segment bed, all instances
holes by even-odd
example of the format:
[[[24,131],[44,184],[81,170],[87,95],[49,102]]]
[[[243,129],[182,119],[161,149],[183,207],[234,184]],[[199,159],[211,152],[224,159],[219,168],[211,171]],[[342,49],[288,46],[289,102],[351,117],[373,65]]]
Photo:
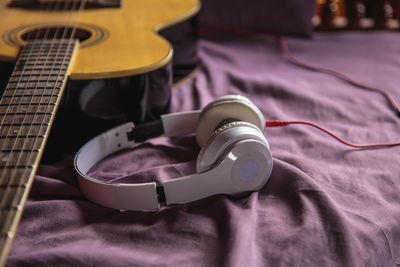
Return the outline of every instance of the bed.
[[[324,133],[304,125],[292,125],[286,127],[265,129],[265,134],[273,155],[273,170],[269,181],[261,190],[242,196],[217,195],[183,205],[162,206],[159,211],[122,211],[106,208],[88,201],[80,191],[73,166],[73,154],[67,154],[56,163],[40,165],[6,264],[10,266],[278,266],[400,266],[400,151],[398,146],[375,149],[359,149],[346,146]],[[229,94],[243,95],[254,103],[268,120],[301,120],[316,123],[330,130],[347,141],[363,144],[399,141],[400,119],[391,109],[386,99],[379,94],[361,89],[329,75],[308,70],[294,65],[286,59],[275,36],[239,33],[214,29],[201,33],[198,45],[198,54],[201,64],[190,76],[176,85],[172,91],[170,112],[200,109],[217,97]],[[359,82],[386,90],[396,99],[400,101],[400,36],[397,30],[311,32],[311,24],[292,23],[274,32],[285,34],[284,38],[293,56],[312,65],[339,71]],[[197,155],[200,149],[193,134],[171,138],[161,137],[138,143],[102,161],[91,170],[90,174],[98,179],[128,182],[164,181],[194,173]],[[211,26],[219,16],[200,14],[200,24],[206,20]],[[308,4],[299,20],[311,19],[313,5]],[[210,9],[213,3],[205,0],[203,8]],[[273,31],[267,27],[254,29]],[[251,23],[261,24],[255,19]],[[293,7],[284,10],[298,10]]]

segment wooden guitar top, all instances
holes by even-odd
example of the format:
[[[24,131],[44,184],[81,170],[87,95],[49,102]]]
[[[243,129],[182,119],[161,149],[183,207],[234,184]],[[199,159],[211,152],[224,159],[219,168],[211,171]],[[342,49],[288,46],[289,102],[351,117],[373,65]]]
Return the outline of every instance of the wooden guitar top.
[[[79,29],[90,32],[91,36],[81,43],[75,57],[74,63],[70,70],[70,79],[85,79],[118,77],[144,73],[159,68],[171,60],[173,51],[171,45],[156,33],[162,29],[180,22],[196,14],[201,6],[198,0],[123,0],[121,8],[111,8],[59,11],[32,10],[7,7],[8,1],[0,1],[0,8],[0,60],[14,62],[17,58],[20,48],[25,42],[22,38],[23,33],[52,25],[65,25],[72,28],[77,24]]]

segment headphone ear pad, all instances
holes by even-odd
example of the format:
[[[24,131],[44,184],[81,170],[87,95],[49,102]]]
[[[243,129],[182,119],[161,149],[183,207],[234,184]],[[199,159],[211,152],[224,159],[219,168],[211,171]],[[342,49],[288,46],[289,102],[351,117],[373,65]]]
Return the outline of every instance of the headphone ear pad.
[[[196,171],[197,173],[201,173],[209,170],[217,165],[222,159],[228,150],[236,143],[240,141],[248,139],[252,139],[260,142],[264,144],[269,151],[269,145],[266,139],[260,129],[254,125],[246,122],[238,122],[232,122],[225,125],[215,131],[206,143],[201,149],[197,158]]]
[[[258,127],[263,132],[265,120],[261,111],[248,99],[239,95],[228,95],[219,98],[207,105],[202,111],[199,117],[197,128],[196,137],[198,143],[201,147],[205,145],[210,137],[221,122],[227,120],[241,121],[250,123]]]

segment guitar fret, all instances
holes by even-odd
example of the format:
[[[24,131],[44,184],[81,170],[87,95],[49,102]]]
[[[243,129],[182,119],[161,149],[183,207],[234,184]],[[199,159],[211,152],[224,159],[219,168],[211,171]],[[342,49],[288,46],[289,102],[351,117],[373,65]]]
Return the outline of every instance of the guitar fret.
[[[12,98],[17,97],[50,97],[54,95],[55,94],[39,94],[41,93],[33,94],[12,94],[11,92],[7,91],[7,94],[4,94],[3,97],[8,97]]]
[[[20,164],[28,165],[32,165],[34,164],[39,152],[37,151],[29,151],[27,152],[20,152],[22,153],[16,152],[7,152],[9,153],[4,152],[0,152],[0,166],[9,165],[22,165]]]
[[[46,44],[42,42],[44,41],[43,40],[39,40],[40,44],[35,44],[33,43],[27,44],[23,47],[22,52],[31,51],[33,50],[34,52],[35,50],[42,51],[49,51],[53,50],[57,51],[61,49],[70,49],[70,46],[73,45],[73,42],[69,43],[65,42],[63,43],[57,41],[60,41],[60,39],[56,41],[59,43],[55,44],[51,43],[51,42]],[[32,41],[30,42],[34,42],[36,41]]]
[[[1,239],[5,239],[10,238],[10,240],[13,236],[12,232],[10,231],[8,232],[1,232],[0,235],[0,242],[1,240]]]
[[[66,54],[63,52],[61,52],[61,55],[56,55],[36,56],[20,56],[17,62],[17,64],[35,63],[36,64],[39,62],[48,62],[48,64],[52,64],[57,62],[59,63],[63,63],[68,64],[68,63],[70,55]]]
[[[51,93],[53,94],[57,92],[62,88],[60,87],[22,87],[18,85],[17,88],[14,84],[10,86],[12,87],[8,87],[5,92],[3,96],[12,96],[16,94],[24,94],[22,93],[29,94],[47,94]],[[62,83],[62,81],[59,82]]]
[[[14,89],[12,88],[18,88],[16,87],[23,88],[33,89],[38,88],[53,88],[62,87],[63,81],[41,81],[33,82],[35,81],[30,81],[28,82],[9,82],[9,83],[7,87]]]
[[[22,70],[16,70],[16,72],[21,72],[38,71],[52,71],[52,72],[56,71],[57,73],[60,72],[65,72],[67,70],[67,66],[55,69],[50,67],[43,66],[39,67],[40,66],[35,66],[33,67],[26,67]]]
[[[65,55],[65,53],[61,52],[62,53],[54,56],[31,56],[19,56],[18,61],[22,63],[25,62],[30,62],[28,63],[34,62],[32,63],[43,62],[47,62],[54,63],[58,61],[59,62],[64,62],[66,59],[68,62],[68,55]]]
[[[25,66],[35,66],[37,67],[38,65],[48,67],[54,67],[58,65],[68,65],[68,62],[59,61],[55,60],[49,61],[31,60],[19,60],[21,61],[17,61],[16,66],[17,68]],[[41,64],[38,64],[39,63]]]
[[[41,66],[50,67],[54,68],[67,65],[68,63],[53,61],[54,62],[49,61],[39,60],[30,60],[28,63],[24,61],[18,62],[16,64],[16,68],[19,69],[26,66],[28,67],[31,66],[35,66],[39,65]]]
[[[46,134],[46,128],[47,127],[43,126],[32,125],[28,127],[24,127],[13,125],[11,126],[1,126],[0,129],[0,134],[1,136],[14,135],[25,135],[27,136],[35,134],[41,136]]]
[[[56,103],[58,99],[58,95],[54,96],[43,96],[45,97],[38,96],[26,97],[22,96],[8,97],[4,97],[0,100],[2,105],[13,104],[43,104]]]
[[[0,169],[21,169],[34,168],[34,165],[24,165],[26,164],[20,165],[7,165],[0,163]]]
[[[16,214],[22,212],[18,210],[1,210],[0,208],[0,216],[3,217],[3,214],[8,216],[3,220],[5,221],[0,221],[0,229],[2,229],[1,235],[2,235],[2,238],[11,238],[13,237],[13,233],[10,231],[4,231],[3,229],[8,229],[6,228],[10,223],[11,225],[11,218],[12,218],[17,215]],[[16,199],[22,199],[23,194],[18,192],[18,194],[9,199],[7,198],[6,197],[8,203],[12,204],[13,200]],[[2,190],[0,190],[0,193],[2,193]]]
[[[16,65],[15,68],[16,70],[21,71],[24,69],[27,70],[36,70],[43,69],[41,70],[55,71],[53,70],[65,72],[67,69],[67,65],[65,64],[61,64],[53,66],[54,65],[44,65],[38,66],[34,64],[28,64],[26,65]]]
[[[21,52],[19,56],[19,61],[30,61],[35,59],[36,58],[45,58],[48,60],[50,60],[54,58],[58,58],[62,57],[64,59],[68,61],[68,59],[71,55],[73,51],[63,48],[58,51],[53,49],[48,50],[50,51],[44,52],[43,50],[33,49],[32,50],[28,52],[28,51]]]
[[[34,138],[7,138],[11,140],[9,142],[5,141],[3,142],[2,151],[7,150],[13,151],[14,149],[17,150],[28,150],[41,149],[42,144],[45,138],[41,137],[36,137]]]
[[[39,58],[41,57],[33,58],[22,58],[24,57],[18,59],[21,60],[17,62],[17,65],[23,65],[25,66],[30,65],[30,64],[43,66],[44,65],[53,66],[56,64],[68,64],[68,62],[65,62],[66,58],[62,57],[54,57],[50,59],[48,58]]]
[[[56,64],[61,64],[68,65],[70,56],[66,55],[65,54],[65,58],[56,57],[50,58],[52,57],[44,58],[21,58],[16,62],[16,66],[32,66],[39,67],[46,66],[51,67]]]
[[[21,184],[18,183],[14,184],[0,184],[0,188],[6,189],[9,188],[18,188],[18,187],[22,188],[26,188],[28,186],[25,184]]]
[[[28,102],[14,103],[1,103],[0,101],[0,107],[17,106],[30,106],[31,104],[47,106],[51,105],[55,105],[55,103],[32,103]]]
[[[13,76],[18,77],[29,77],[33,75],[36,76],[44,76],[48,77],[53,76],[60,76],[64,77],[64,73],[56,70],[51,71],[49,70],[46,71],[42,69],[36,70],[32,70],[30,71],[26,69],[27,70],[21,71],[15,71],[13,74]]]
[[[16,211],[22,210],[22,206],[20,205],[13,205],[11,206],[3,206],[0,208],[0,212],[15,210]]]
[[[38,89],[41,90],[53,90],[57,89],[58,90],[62,88],[60,87],[49,88],[47,87],[22,87],[18,86],[18,87],[14,85],[10,85],[12,86],[8,86],[7,90],[13,90],[11,91],[20,90],[32,89],[34,90]]]
[[[60,57],[62,56],[66,58],[70,57],[72,53],[72,51],[64,48],[59,50],[54,49],[50,49],[46,52],[42,51],[44,50],[36,49],[32,49],[31,51],[27,52],[25,51],[20,53],[21,60],[26,60],[30,61],[32,59],[36,58],[40,58],[44,56],[51,59],[51,58],[56,57]]]
[[[22,51],[21,54],[28,54],[30,53],[32,55],[38,53],[48,52],[49,53],[61,53],[66,54],[72,52],[72,50],[68,45],[64,44],[60,45],[58,45],[58,47],[45,46],[41,47],[33,47],[28,45],[24,46]]]
[[[11,125],[7,126],[8,125],[2,125],[0,128],[0,135],[1,137],[12,136],[34,136],[32,135],[39,136],[43,136],[45,135],[47,130],[46,127],[47,125],[42,126],[40,125],[31,125],[28,127],[19,126],[15,125]]]
[[[25,124],[29,125],[36,124],[43,124],[49,122],[51,119],[51,115],[31,114],[15,115],[11,116],[13,115],[7,114],[10,115],[4,118],[2,125],[7,125],[11,124],[12,125]]]
[[[33,53],[32,52],[38,49],[33,48],[32,47],[30,51],[22,51],[20,54],[20,56],[47,56],[51,57],[58,54],[56,50],[56,52],[46,51],[41,51]]]
[[[71,46],[67,44],[57,44],[57,46],[56,47],[48,46],[37,46],[25,45],[22,49],[20,53],[21,56],[26,55],[31,55],[33,56],[43,54],[57,54],[62,53],[64,54],[72,51]]]
[[[25,76],[12,76],[9,80],[9,82],[18,82],[16,83],[25,82],[54,82],[58,81],[63,80],[64,76],[60,75],[61,76],[48,77],[50,76],[37,76],[33,75],[29,76],[23,75]]]
[[[50,40],[33,40],[31,41],[23,47],[41,47],[57,45],[57,47],[60,47],[71,44],[70,40],[68,39],[54,39]]]
[[[9,135],[5,136],[1,136],[0,139],[6,142],[19,141],[19,139],[23,139],[27,140],[32,139],[44,138],[46,136],[44,135],[37,135],[33,134],[31,135],[19,135],[13,136]],[[2,154],[0,151],[0,155]],[[11,140],[6,140],[9,139]],[[1,151],[3,151],[2,149]],[[1,162],[1,158],[0,160]]]
[[[20,56],[25,57],[41,57],[43,56],[52,58],[59,55],[59,52],[57,51],[53,52],[49,51],[41,52],[32,53],[32,51],[25,51],[20,53]],[[65,55],[64,52],[63,55]]]
[[[0,139],[11,138],[18,138],[22,137],[30,138],[43,137],[44,139],[45,135],[39,135],[35,134],[27,135],[14,135],[10,134],[8,135],[0,135]]]
[[[29,175],[30,175],[33,170],[32,168],[28,168],[26,169],[16,169],[14,170],[10,169],[6,169],[2,170],[2,174],[0,177],[0,184],[3,185],[10,185],[13,187],[17,187],[18,184],[22,186],[24,186],[27,184]]]
[[[0,134],[0,139],[5,139],[12,138],[10,139],[21,138],[30,138],[43,137],[44,139],[45,135],[31,134],[28,135],[5,135],[1,136]],[[1,152],[0,154],[1,156]]]
[[[4,202],[2,202],[2,206],[11,206],[16,204],[13,204],[13,203],[16,198],[17,200],[21,199],[23,194],[24,194],[25,188],[21,187],[13,187],[11,188],[0,188],[0,195],[3,196],[7,193],[9,197],[6,197]],[[5,211],[0,209],[0,213],[4,212]],[[0,222],[0,226],[1,225],[5,222]]]
[[[6,90],[6,91],[3,96],[7,96],[11,97],[15,95],[21,95],[19,96],[28,95],[53,95],[58,94],[60,90],[59,88],[53,89],[54,88],[40,89],[31,89],[15,88],[17,89]]]
[[[16,115],[24,113],[29,114],[34,114],[32,113],[41,114],[53,114],[54,107],[51,105],[42,105],[38,106],[34,105],[26,105],[16,106],[12,105],[10,106],[0,106],[0,114],[7,114],[7,113]]]
[[[13,73],[10,80],[11,80],[15,77],[16,78],[21,78],[17,81],[24,79],[24,78],[32,80],[38,80],[47,78],[51,79],[53,77],[58,77],[62,80],[65,76],[65,74],[66,73],[55,70],[51,71],[35,71],[27,72],[29,71],[21,72],[23,71],[18,71],[19,74],[16,73],[18,72]]]
[[[10,112],[6,112],[4,113],[0,112],[0,116],[4,116],[9,115],[9,116],[20,115],[51,115],[55,113],[52,112],[18,112],[14,113]]]
[[[53,50],[57,51],[61,49],[68,50],[66,49],[70,49],[71,44],[73,44],[74,43],[70,43],[64,42],[65,43],[59,42],[54,46],[54,44],[53,43],[49,43],[47,44],[43,43],[43,40],[39,40],[40,42],[40,44],[27,44],[23,47],[22,51],[25,52],[26,50],[33,51],[49,51]]]
[[[36,90],[35,89],[49,90],[56,89],[61,89],[61,85],[64,83],[61,81],[60,82],[60,86],[28,86],[24,87],[20,85],[16,84],[10,84],[8,85],[6,90],[19,90],[32,89]]]
[[[13,152],[17,153],[34,152],[40,152],[40,149],[31,149],[33,150],[27,149],[2,149],[1,151],[5,153],[9,153]]]
[[[15,192],[12,193],[15,193],[10,195],[16,195],[14,194],[18,192],[19,191],[23,191],[21,192],[25,191],[21,189],[25,189],[22,187],[12,187],[10,188],[6,191],[10,190]],[[3,196],[4,196],[4,194],[7,188],[0,188],[0,195]],[[10,205],[11,203],[11,201],[5,203],[6,205]],[[10,193],[9,191],[8,193]]]
[[[47,123],[5,123],[0,126],[48,126],[51,124]]]
[[[31,41],[23,47],[22,52],[24,52],[27,50],[31,51],[34,50],[45,51],[56,50],[56,51],[60,49],[68,49],[71,44],[73,44],[74,43],[61,42],[60,43],[61,39],[59,39],[56,44],[51,43],[53,42],[45,43],[45,40],[39,40],[39,43],[34,44],[35,40]]]
[[[36,54],[21,53],[18,59],[19,60],[30,60],[28,61],[34,60],[38,60],[36,59],[42,60],[42,59],[47,61],[51,59],[52,60],[65,60],[67,55],[62,51],[57,52],[59,53],[34,53]]]

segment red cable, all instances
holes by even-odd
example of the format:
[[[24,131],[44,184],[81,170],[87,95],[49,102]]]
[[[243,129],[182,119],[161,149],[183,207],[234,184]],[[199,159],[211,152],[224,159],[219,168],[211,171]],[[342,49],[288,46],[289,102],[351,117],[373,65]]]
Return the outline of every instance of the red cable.
[[[392,107],[398,116],[400,115],[400,107],[389,93],[381,89],[362,84],[339,72],[332,70],[314,66],[310,65],[299,60],[292,56],[285,40],[280,36],[276,36],[277,40],[278,40],[283,53],[289,61],[293,64],[313,71],[322,73],[330,75],[342,80],[354,86],[367,90],[379,93],[385,97],[389,102]]]
[[[210,31],[221,31],[230,32],[236,34],[247,35],[262,36],[266,36],[275,38],[279,42],[281,50],[285,56],[291,63],[300,67],[308,69],[313,71],[331,75],[348,83],[359,88],[379,93],[385,97],[396,113],[396,115],[400,117],[400,107],[389,93],[379,88],[374,87],[370,86],[360,83],[341,73],[336,71],[319,67],[314,66],[303,62],[295,58],[291,53],[286,42],[283,37],[276,34],[267,33],[258,31],[255,31],[237,28],[221,25],[214,25],[210,26],[204,26],[199,29],[199,33],[202,34],[206,33]]]
[[[265,126],[268,127],[280,127],[287,126],[293,124],[301,124],[311,126],[316,128],[328,134],[340,142],[348,146],[356,148],[374,148],[389,147],[396,146],[400,145],[400,142],[381,143],[373,144],[354,144],[346,141],[342,139],[333,133],[326,129],[316,124],[310,122],[302,121],[287,121],[273,120],[269,120],[265,122]]]
[[[314,71],[331,75],[349,83],[350,84],[359,88],[379,93],[385,97],[395,111],[396,115],[400,117],[400,107],[389,93],[381,89],[369,86],[355,81],[346,75],[336,71],[310,65],[299,60],[292,56],[285,40],[279,35],[261,32],[242,29],[221,25],[212,25],[214,26],[203,27],[199,29],[201,35],[210,31],[222,31],[231,32],[236,34],[268,36],[275,38],[279,43],[282,51],[285,56],[292,64]],[[395,142],[371,144],[353,144],[342,139],[328,130],[314,123],[303,121],[290,121],[270,120],[265,122],[265,127],[280,127],[295,124],[300,124],[314,127],[328,134],[340,142],[348,146],[356,148],[372,148],[391,147],[400,145],[400,142]]]

